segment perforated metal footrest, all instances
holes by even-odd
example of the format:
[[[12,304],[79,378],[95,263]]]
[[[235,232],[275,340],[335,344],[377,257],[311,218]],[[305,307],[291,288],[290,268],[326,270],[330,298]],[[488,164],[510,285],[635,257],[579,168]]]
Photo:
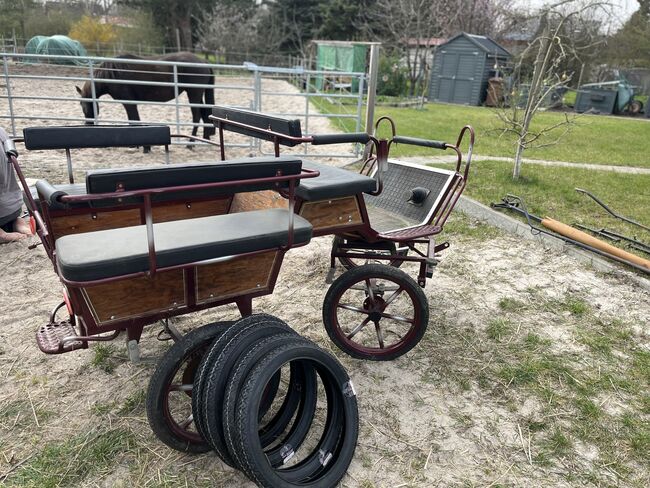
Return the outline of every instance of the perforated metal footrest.
[[[53,322],[40,327],[36,333],[36,341],[38,346],[41,351],[47,354],[59,354],[79,349],[85,349],[89,347],[87,341],[66,340],[64,344],[63,338],[77,337],[76,331],[68,319],[64,321]]]

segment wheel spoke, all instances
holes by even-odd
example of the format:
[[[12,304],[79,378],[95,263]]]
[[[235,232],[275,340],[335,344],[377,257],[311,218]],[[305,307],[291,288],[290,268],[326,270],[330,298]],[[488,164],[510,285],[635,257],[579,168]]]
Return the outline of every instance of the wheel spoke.
[[[385,301],[385,304],[384,309],[401,294],[404,290],[404,288],[400,286],[399,286],[395,292]]]
[[[184,430],[186,430],[193,422],[193,416],[191,413],[183,422],[179,423],[179,426]]]
[[[375,306],[375,300],[374,296],[373,289],[370,278],[369,278],[365,280],[367,297],[369,298],[371,305]]]
[[[378,321],[375,322],[375,327],[378,340],[380,349],[384,349],[384,341],[382,331]]]
[[[351,339],[367,325],[370,321],[370,317],[366,317],[363,322],[353,329],[347,336],[348,339]]]
[[[384,312],[380,312],[381,317],[393,320],[400,322],[403,322],[412,324],[414,323],[414,319],[412,318],[408,318],[396,315],[390,314]]]
[[[345,304],[339,303],[336,308],[341,308],[343,309],[352,311],[365,314],[367,315],[369,312],[366,310],[353,306],[349,304]]]
[[[190,392],[193,388],[193,384],[189,383],[191,384],[171,384],[169,390],[172,391]]]

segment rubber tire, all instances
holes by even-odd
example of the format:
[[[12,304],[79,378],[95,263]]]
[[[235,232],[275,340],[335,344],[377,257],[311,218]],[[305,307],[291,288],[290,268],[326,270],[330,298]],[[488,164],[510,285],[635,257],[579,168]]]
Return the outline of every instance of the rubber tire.
[[[159,362],[149,382],[145,405],[148,421],[155,435],[168,446],[178,451],[194,453],[202,453],[210,450],[209,444],[203,440],[187,438],[182,438],[165,414],[167,387],[186,360],[194,355],[201,354],[203,350],[207,350],[212,342],[227,330],[233,322],[215,322],[196,329],[185,335],[168,350]]]
[[[346,371],[336,359],[309,341],[297,346],[293,344],[285,344],[271,350],[249,374],[240,392],[236,406],[234,432],[235,434],[229,449],[240,453],[243,459],[242,470],[259,486],[278,488],[290,488],[298,486],[325,488],[336,486],[345,474],[352,460],[357,442],[359,429],[358,408],[355,394],[344,394],[342,389],[351,384]],[[309,362],[318,371],[326,390],[330,392],[332,398],[328,398],[328,418],[321,441],[328,436],[328,444],[320,444],[303,462],[283,470],[278,470],[271,466],[261,446],[257,430],[257,419],[255,413],[259,407],[259,396],[274,371],[291,361]],[[300,470],[303,463],[317,466],[312,472],[298,479],[293,479],[292,473]],[[325,467],[319,462],[323,451],[332,455]]]
[[[204,437],[223,462],[231,466],[236,466],[228,450],[224,438],[224,427],[222,423],[223,401],[228,377],[238,358],[257,342],[265,338],[279,334],[298,335],[287,324],[274,317],[270,319],[265,315],[248,317],[237,322],[231,326],[229,330],[218,338],[204,358],[207,368],[204,373],[204,385],[199,391],[199,405],[198,414],[200,418]]]
[[[314,368],[292,364],[289,390],[276,416],[283,420],[277,421],[273,420],[259,429],[258,434],[264,449],[282,437],[281,441],[272,449],[264,451],[273,467],[283,464],[282,451],[283,447],[289,445],[296,449],[301,445],[309,431],[315,414],[318,389]],[[290,344],[297,345],[309,343],[308,339],[299,336],[287,338],[279,336],[274,336],[261,341],[249,350],[244,356],[240,357],[229,377],[225,394],[222,418],[222,423],[227,446],[237,468],[242,469],[239,452],[231,450],[235,419],[236,405],[240,391],[250,372],[269,351],[279,346]],[[296,412],[296,420],[287,434],[283,435],[292,418]]]
[[[339,257],[337,258],[340,263],[346,270],[350,270],[355,268],[361,266],[351,259],[344,257]],[[393,259],[386,263],[391,266],[397,268],[401,267],[404,261],[399,259]],[[337,249],[344,238],[340,236],[334,236],[332,243],[332,248]],[[395,249],[394,253],[404,256],[408,256],[408,249],[398,251]]]
[[[193,391],[198,393],[192,396],[192,412],[197,430],[204,439],[207,439],[207,429],[203,422],[203,417],[200,405],[202,404],[204,387],[206,380],[206,371],[209,371],[216,357],[222,350],[218,347],[213,347],[220,337],[216,337],[211,347],[203,357],[196,372]],[[284,321],[274,316],[266,314],[255,314],[236,321],[233,325],[238,324],[237,327],[242,327],[252,323],[273,322],[285,325],[290,330]],[[275,395],[273,394],[267,408],[267,411]]]
[[[402,271],[386,265],[369,264],[354,268],[344,273],[335,280],[327,291],[323,304],[323,323],[330,338],[336,346],[354,358],[378,361],[386,361],[395,359],[407,353],[420,342],[427,328],[429,317],[428,301],[422,289],[412,278]],[[349,288],[368,277],[375,278],[383,278],[391,280],[399,280],[412,300],[415,313],[419,318],[418,323],[413,325],[397,347],[389,347],[384,353],[378,348],[369,348],[353,344],[345,336],[337,324],[336,313],[338,303],[341,297]]]

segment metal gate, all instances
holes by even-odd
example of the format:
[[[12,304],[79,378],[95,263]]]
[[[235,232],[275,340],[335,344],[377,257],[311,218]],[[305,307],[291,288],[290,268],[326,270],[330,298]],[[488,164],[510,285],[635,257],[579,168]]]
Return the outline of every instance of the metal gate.
[[[362,130],[363,104],[366,74],[308,70],[301,68],[282,68],[259,66],[249,62],[239,65],[170,62],[142,59],[128,59],[129,63],[141,65],[167,65],[172,67],[173,82],[102,80],[110,83],[173,86],[176,96],[172,102],[117,100],[107,97],[97,98],[95,87],[98,65],[105,61],[125,61],[115,58],[60,56],[1,53],[3,81],[0,85],[0,99],[8,101],[0,111],[0,119],[9,120],[13,136],[30,121],[39,121],[40,125],[68,123],[123,124],[129,122],[124,113],[113,108],[123,103],[162,107],[154,118],[148,117],[140,123],[171,125],[178,131],[207,124],[189,122],[188,114],[190,107],[210,107],[204,104],[193,104],[179,99],[179,94],[186,85],[177,82],[179,67],[211,68],[219,81],[212,85],[190,85],[194,87],[214,88],[217,93],[228,94],[229,106],[265,112],[274,115],[301,119],[304,134],[317,130],[317,120],[353,119],[356,131]],[[338,78],[345,77],[357,81],[359,89],[354,93],[339,91],[326,93],[315,89],[316,79],[324,77]],[[86,119],[77,104],[82,101],[97,103],[103,108],[94,119]],[[72,84],[82,84],[90,81],[92,94],[89,98],[80,98],[74,93]],[[305,155],[334,157],[356,157],[359,152],[339,154],[309,154],[305,146]],[[348,108],[345,112],[326,108],[339,105]],[[250,141],[247,145],[233,145],[262,148],[257,142]],[[313,102],[319,102],[321,110],[316,110]],[[222,103],[217,95],[216,103]]]

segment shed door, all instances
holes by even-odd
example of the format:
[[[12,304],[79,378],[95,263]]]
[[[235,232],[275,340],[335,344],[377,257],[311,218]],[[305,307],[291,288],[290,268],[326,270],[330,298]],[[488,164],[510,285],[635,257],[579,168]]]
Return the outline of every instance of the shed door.
[[[474,78],[475,67],[478,56],[478,52],[443,52],[441,69],[439,79],[439,86],[438,97],[439,101],[462,104],[469,104],[471,101]]]

